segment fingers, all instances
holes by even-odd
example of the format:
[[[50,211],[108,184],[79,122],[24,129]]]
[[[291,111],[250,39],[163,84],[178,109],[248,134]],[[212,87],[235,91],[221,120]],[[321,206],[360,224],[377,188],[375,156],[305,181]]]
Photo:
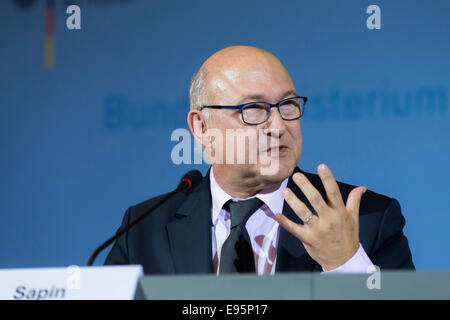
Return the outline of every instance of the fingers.
[[[288,204],[301,220],[305,223],[305,222],[308,218],[312,216],[311,212],[305,204],[297,198],[297,197],[289,188],[285,188],[282,192],[282,194],[285,200]]]
[[[304,194],[317,214],[320,216],[321,213],[325,212],[328,206],[317,189],[316,189],[302,173],[297,172],[293,176],[293,180],[301,190]]]
[[[328,205],[335,208],[344,207],[344,204],[339,187],[331,171],[325,164],[321,164],[318,168],[318,172],[327,195],[329,201]]]
[[[304,231],[305,226],[295,223],[282,214],[278,213],[275,216],[275,220],[287,231],[296,237],[301,241],[303,242],[304,240],[304,235],[305,229]]]
[[[352,190],[348,196],[345,206],[342,197],[339,187],[330,170],[325,164],[321,164],[318,168],[319,175],[326,191],[329,202],[328,204],[325,202],[320,193],[309,181],[306,176],[299,172],[295,173],[292,178],[295,183],[299,187],[314,209],[316,214],[315,217],[327,217],[326,212],[344,213],[345,211],[350,212],[355,214],[359,214],[359,208],[362,195],[367,189],[366,187],[359,187]],[[284,197],[288,203],[301,219],[305,222],[307,218],[311,216],[311,212],[305,204],[301,201],[289,190],[287,194],[288,198]]]
[[[359,210],[361,198],[363,194],[367,191],[367,187],[361,186],[363,187],[354,188],[350,193],[347,200],[346,207],[347,211],[351,212],[358,215],[359,214]]]

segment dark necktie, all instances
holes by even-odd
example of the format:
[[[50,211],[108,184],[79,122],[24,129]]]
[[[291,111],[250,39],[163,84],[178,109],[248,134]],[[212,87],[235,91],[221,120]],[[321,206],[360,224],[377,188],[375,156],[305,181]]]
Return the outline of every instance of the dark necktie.
[[[230,201],[226,204],[229,208],[231,216],[231,227],[230,234],[224,243],[221,252],[219,273],[230,273],[251,272],[255,272],[255,268],[254,257],[250,239],[247,231],[245,225],[250,216],[265,203],[256,198],[246,200],[235,202]]]

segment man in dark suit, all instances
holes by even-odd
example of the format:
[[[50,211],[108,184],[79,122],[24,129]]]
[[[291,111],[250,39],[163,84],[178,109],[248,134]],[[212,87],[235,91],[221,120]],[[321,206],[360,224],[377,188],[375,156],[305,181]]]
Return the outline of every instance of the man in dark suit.
[[[361,273],[373,271],[375,266],[384,269],[414,269],[408,242],[402,231],[405,223],[397,200],[369,191],[364,187],[357,187],[336,181],[325,163],[318,166],[318,175],[304,172],[297,167],[302,152],[302,137],[299,120],[303,113],[307,98],[298,95],[289,73],[274,55],[258,48],[238,46],[226,48],[212,55],[202,66],[192,81],[190,93],[191,109],[188,115],[188,124],[193,135],[208,154],[212,165],[206,176],[198,186],[188,194],[180,193],[165,203],[128,232],[117,240],[104,264],[142,264],[146,273],[208,273],[253,272],[260,274],[272,274],[282,271],[319,271],[333,273]],[[127,225],[163,197],[159,196],[129,208],[121,226]],[[235,152],[235,145],[230,138],[230,131],[237,138],[243,138],[244,144],[237,144],[237,154],[242,150],[243,162]]]

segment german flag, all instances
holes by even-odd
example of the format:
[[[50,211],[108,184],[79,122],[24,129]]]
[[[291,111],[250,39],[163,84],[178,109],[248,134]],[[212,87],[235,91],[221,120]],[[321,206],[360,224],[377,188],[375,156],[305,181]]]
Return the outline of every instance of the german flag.
[[[45,31],[44,54],[44,66],[48,69],[52,69],[54,62],[54,42],[55,20],[55,13],[54,0],[47,0],[46,14],[45,23]]]

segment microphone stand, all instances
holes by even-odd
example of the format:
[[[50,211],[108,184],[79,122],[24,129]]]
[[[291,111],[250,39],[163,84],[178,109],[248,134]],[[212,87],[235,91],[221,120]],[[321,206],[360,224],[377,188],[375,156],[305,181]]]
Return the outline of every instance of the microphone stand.
[[[154,205],[137,218],[132,222],[123,228],[119,229],[116,234],[107,240],[93,252],[86,266],[92,266],[95,259],[99,253],[107,247],[118,238],[129,230],[138,223],[151,212],[157,208],[176,193],[186,188],[190,188],[192,184],[189,179],[183,179],[179,184],[177,188],[165,196]]]

